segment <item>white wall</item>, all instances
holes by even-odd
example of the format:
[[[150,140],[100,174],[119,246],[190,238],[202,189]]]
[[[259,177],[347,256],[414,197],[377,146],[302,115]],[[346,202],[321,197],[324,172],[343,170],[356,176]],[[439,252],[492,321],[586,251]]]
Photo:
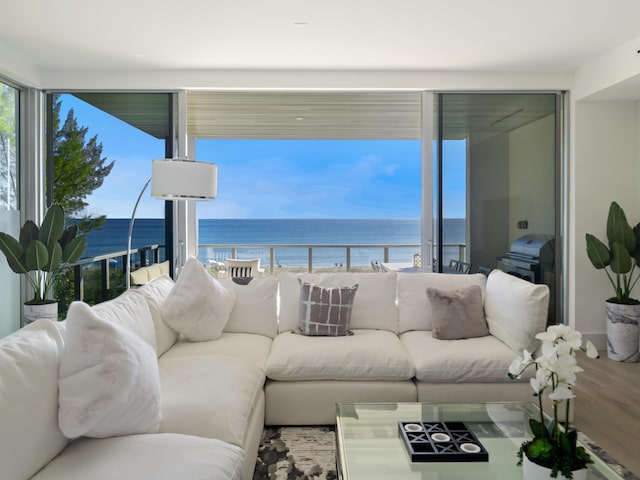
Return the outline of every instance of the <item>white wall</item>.
[[[634,224],[640,221],[640,173],[638,149],[638,137],[640,130],[638,123],[639,109],[635,102],[599,102],[579,101],[574,104],[572,127],[572,150],[570,172],[570,223],[569,282],[570,287],[569,314],[570,322],[586,336],[596,341],[597,347],[604,348],[606,327],[604,309],[604,301],[613,295],[613,290],[604,272],[594,269],[587,258],[585,248],[585,233],[592,233],[606,242],[606,219],[611,201],[616,201],[623,207],[630,223]],[[640,289],[636,287],[635,295],[640,297]]]

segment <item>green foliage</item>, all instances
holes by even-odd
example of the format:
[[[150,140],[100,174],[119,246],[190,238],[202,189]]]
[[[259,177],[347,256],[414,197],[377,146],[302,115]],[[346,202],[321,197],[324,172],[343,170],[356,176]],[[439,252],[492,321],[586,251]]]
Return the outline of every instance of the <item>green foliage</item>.
[[[17,97],[18,93],[16,89],[7,85],[0,83],[0,210],[13,210],[17,209],[17,165],[16,161],[17,145],[16,125],[17,113]]]
[[[562,430],[560,426],[551,420],[547,425],[531,418],[529,422],[534,438],[523,443],[518,452],[519,465],[521,465],[524,455],[533,462],[544,467],[551,469],[551,476],[556,479],[560,472],[567,479],[573,479],[573,471],[585,468],[593,461],[587,451],[582,447],[577,445],[577,431],[573,429]]]
[[[77,228],[72,226],[65,229],[64,210],[60,205],[54,205],[47,212],[40,228],[31,221],[27,221],[21,229],[19,241],[5,232],[0,232],[0,249],[4,254],[11,269],[16,273],[25,275],[34,290],[34,298],[27,303],[38,304],[51,302],[49,295],[50,290],[56,275],[68,264],[78,261],[86,249],[86,239],[83,235],[77,236]]]
[[[73,109],[69,110],[66,118],[61,127],[60,115],[61,103],[58,95],[54,95],[52,112],[54,133],[52,149],[53,155],[52,161],[53,169],[54,203],[61,205],[69,218],[79,218],[83,213],[88,205],[86,198],[94,191],[102,185],[105,177],[109,175],[114,165],[114,160],[107,164],[107,158],[102,156],[102,145],[97,139],[97,134],[87,140],[88,127],[79,127]],[[84,233],[97,228],[104,223],[105,216],[95,217],[85,214],[81,219],[78,225],[79,230]]]
[[[640,271],[636,271],[636,267],[640,265],[640,224],[632,228],[627,221],[624,211],[616,202],[612,202],[609,211],[607,222],[607,245],[592,234],[585,234],[587,256],[595,268],[604,270],[614,290],[615,296],[608,300],[615,303],[626,304],[639,304],[638,300],[631,298],[631,292],[640,277]]]

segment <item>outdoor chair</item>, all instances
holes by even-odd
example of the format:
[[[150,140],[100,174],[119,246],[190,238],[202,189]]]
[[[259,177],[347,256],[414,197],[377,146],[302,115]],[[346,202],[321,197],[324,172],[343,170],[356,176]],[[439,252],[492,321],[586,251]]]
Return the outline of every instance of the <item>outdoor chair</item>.
[[[222,275],[223,278],[232,277],[260,277],[264,276],[265,269],[260,268],[260,259],[234,259],[228,258],[225,262],[225,267],[224,272]]]
[[[451,259],[449,265],[449,269],[454,273],[459,273],[466,274],[470,273],[471,269],[471,264],[466,262],[464,262],[459,260]]]

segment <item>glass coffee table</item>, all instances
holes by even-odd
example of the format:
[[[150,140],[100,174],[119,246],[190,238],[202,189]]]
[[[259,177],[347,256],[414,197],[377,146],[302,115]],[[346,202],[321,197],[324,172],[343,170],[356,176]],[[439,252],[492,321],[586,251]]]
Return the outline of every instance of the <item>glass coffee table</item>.
[[[530,403],[444,404],[411,403],[343,403],[337,405],[336,429],[338,478],[344,480],[409,480],[471,480],[522,479],[522,467],[517,466],[517,452],[522,442],[531,437],[528,420],[539,416],[537,405]],[[488,454],[488,461],[413,462],[400,432],[399,423],[438,422],[463,422],[479,441]],[[588,480],[601,479],[610,480],[622,478],[591,450],[589,450],[595,463],[589,467]]]

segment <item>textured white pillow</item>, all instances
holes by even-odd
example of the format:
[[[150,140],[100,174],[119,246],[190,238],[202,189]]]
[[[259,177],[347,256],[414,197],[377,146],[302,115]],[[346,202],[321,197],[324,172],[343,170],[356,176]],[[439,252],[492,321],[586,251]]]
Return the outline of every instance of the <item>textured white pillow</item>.
[[[67,315],[65,335],[65,348],[60,360],[59,377],[59,403],[58,420],[61,431],[69,438],[86,436],[99,438],[148,432],[158,427],[161,419],[160,383],[156,354],[152,347],[136,334],[119,325],[99,317],[98,313],[82,302],[72,302]]]
[[[181,272],[171,292],[161,307],[163,319],[170,327],[192,341],[207,341],[219,338],[228,320],[236,301],[235,291],[226,288],[209,274],[205,268],[194,258],[190,256]]]
[[[119,325],[136,334],[150,345],[157,351],[156,337],[153,318],[150,309],[144,296],[136,290],[129,290],[114,299],[97,304],[91,307],[98,317],[102,319]]]

